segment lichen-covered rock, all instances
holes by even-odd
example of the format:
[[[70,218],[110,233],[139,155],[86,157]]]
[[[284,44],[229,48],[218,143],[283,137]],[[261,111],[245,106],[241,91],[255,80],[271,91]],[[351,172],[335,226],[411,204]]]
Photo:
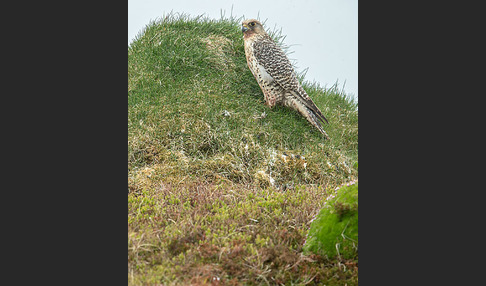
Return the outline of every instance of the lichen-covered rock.
[[[316,217],[312,221],[303,250],[305,254],[314,253],[322,255],[326,255],[330,258],[337,256],[344,259],[350,259],[357,258],[358,252],[358,181],[353,181],[342,187],[336,189],[327,199],[324,206]]]

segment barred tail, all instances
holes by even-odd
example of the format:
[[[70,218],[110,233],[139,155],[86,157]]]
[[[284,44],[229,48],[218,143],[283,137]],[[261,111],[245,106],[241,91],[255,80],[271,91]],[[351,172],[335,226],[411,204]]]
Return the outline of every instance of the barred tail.
[[[315,113],[315,111],[311,109],[308,108],[308,115],[310,116],[305,116],[308,121],[314,126],[329,140],[330,138],[323,128],[322,125],[322,124],[324,121],[328,122],[322,114]]]
[[[287,106],[296,110],[324,135],[327,139],[331,139],[322,127],[323,123],[327,123],[327,121],[315,104],[311,100],[305,101],[300,97],[290,96],[286,96],[284,99],[283,104]]]

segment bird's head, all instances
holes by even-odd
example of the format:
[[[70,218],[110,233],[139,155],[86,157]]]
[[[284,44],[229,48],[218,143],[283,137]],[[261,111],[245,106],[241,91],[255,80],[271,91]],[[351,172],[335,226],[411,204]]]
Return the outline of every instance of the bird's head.
[[[265,34],[265,32],[262,25],[258,20],[253,19],[249,19],[242,22],[242,31],[245,36],[250,36],[254,34]]]

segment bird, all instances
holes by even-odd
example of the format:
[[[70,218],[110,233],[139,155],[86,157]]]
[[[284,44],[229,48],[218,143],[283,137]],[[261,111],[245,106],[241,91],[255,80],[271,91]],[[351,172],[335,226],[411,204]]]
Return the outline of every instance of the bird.
[[[258,83],[264,95],[265,105],[271,108],[277,104],[288,107],[297,111],[324,135],[326,139],[330,139],[328,135],[322,127],[323,123],[328,123],[328,121],[303,88],[299,82],[295,71],[289,59],[281,48],[265,31],[261,22],[255,19],[247,19],[242,22],[241,30],[243,34],[244,48],[248,67]]]

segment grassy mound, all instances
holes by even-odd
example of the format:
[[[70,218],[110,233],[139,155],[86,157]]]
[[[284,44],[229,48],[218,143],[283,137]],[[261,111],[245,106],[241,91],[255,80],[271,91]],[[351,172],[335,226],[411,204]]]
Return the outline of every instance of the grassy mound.
[[[312,252],[318,254],[326,255],[330,257],[341,256],[345,259],[351,259],[357,257],[358,252],[358,182],[338,189],[334,195],[329,196],[324,206],[311,225],[306,242],[303,249],[304,253]]]
[[[302,247],[310,221],[323,205],[330,190],[343,183],[357,178],[358,138],[358,118],[357,103],[335,88],[325,89],[316,84],[304,82],[303,87],[331,123],[324,127],[332,140],[324,140],[318,131],[296,112],[280,107],[270,109],[263,104],[263,95],[246,64],[239,19],[212,20],[200,17],[193,18],[183,15],[169,15],[162,19],[149,23],[128,47],[128,260],[129,284],[195,284],[216,281],[228,284],[292,283],[345,281],[349,284],[357,280],[357,268],[342,269],[338,262],[324,257],[302,255]],[[279,33],[270,32],[277,41],[283,39]]]

